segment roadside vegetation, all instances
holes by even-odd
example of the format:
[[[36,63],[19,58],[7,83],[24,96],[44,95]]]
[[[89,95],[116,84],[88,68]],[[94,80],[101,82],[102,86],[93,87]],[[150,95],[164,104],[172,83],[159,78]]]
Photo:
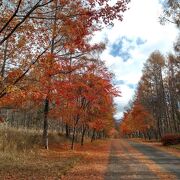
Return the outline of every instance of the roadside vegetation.
[[[73,151],[70,149],[71,145],[71,140],[66,137],[65,134],[60,134],[56,132],[49,132],[49,150],[44,149],[42,145],[42,131],[22,129],[10,128],[6,128],[1,126],[0,131],[0,179],[33,179],[31,178],[40,179],[60,179],[69,173],[70,170],[79,164],[85,164],[93,159],[93,156],[99,152],[99,156],[102,156],[102,152],[104,148],[108,150],[109,146],[109,142],[107,140],[103,139],[91,142],[91,138],[85,138],[85,146],[81,147],[80,143],[76,142],[76,150]],[[108,152],[107,155],[108,158]]]
[[[63,175],[67,173],[75,164],[79,162],[82,157],[79,155],[68,152],[69,146],[69,140],[64,136],[53,132],[49,134],[50,145],[53,149],[51,151],[47,151],[42,148],[42,132],[35,130],[30,130],[11,128],[6,128],[2,126],[0,129],[0,179],[24,179],[28,178],[45,179],[46,177],[51,178],[59,178]],[[62,150],[56,152],[53,147],[53,144],[62,144],[58,147]],[[66,144],[66,148],[62,146]],[[66,150],[66,153],[62,152]]]

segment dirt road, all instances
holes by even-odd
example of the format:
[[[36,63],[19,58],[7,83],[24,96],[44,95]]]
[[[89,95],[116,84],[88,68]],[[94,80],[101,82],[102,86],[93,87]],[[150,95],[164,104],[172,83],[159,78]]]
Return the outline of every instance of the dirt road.
[[[133,142],[124,140],[114,139],[116,140],[111,140],[111,145],[110,143],[109,149],[103,150],[103,152],[99,151],[95,153],[89,154],[89,162],[88,160],[76,167],[66,176],[62,179],[84,180],[82,179],[91,180],[131,180],[137,179],[140,180],[156,179],[169,180],[180,180],[180,155],[179,157],[160,150],[137,142]]]
[[[180,158],[177,157],[156,149],[153,147],[148,146],[143,144],[140,144],[136,142],[130,142],[123,140],[112,140],[110,157],[109,158],[108,166],[107,171],[105,174],[105,180],[134,179],[140,179],[144,180],[149,179],[180,179]]]

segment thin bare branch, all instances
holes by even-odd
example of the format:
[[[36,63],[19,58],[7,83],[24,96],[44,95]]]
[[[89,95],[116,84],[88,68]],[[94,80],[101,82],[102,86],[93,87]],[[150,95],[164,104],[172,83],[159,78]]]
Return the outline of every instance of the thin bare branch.
[[[17,7],[15,11],[11,17],[1,29],[0,32],[1,34],[3,31],[9,24],[14,18],[18,12],[21,4],[22,0],[19,0],[18,6]]]

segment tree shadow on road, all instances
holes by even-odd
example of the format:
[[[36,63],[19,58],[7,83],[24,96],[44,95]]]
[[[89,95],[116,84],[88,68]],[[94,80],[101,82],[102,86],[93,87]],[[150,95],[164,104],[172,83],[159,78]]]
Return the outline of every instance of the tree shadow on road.
[[[139,162],[137,158],[136,158],[129,152],[128,151],[127,147],[123,145],[124,144],[119,142],[121,141],[114,140],[116,141],[112,142],[109,157],[107,169],[104,178],[104,180],[127,180],[131,179],[132,180],[136,179],[140,180],[153,179],[158,179],[153,172],[152,172],[143,164]]]

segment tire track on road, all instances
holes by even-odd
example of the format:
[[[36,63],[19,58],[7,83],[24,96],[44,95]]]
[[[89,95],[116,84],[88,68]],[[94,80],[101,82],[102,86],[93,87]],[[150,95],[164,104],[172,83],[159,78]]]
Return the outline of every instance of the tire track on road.
[[[178,172],[177,174],[178,170],[180,173],[180,160],[178,160],[178,158],[164,152],[156,149],[152,147],[149,147],[146,145],[133,142],[125,142],[126,145],[129,150],[130,153],[137,153],[136,156],[137,156],[139,161],[143,162],[147,167],[161,179],[165,180],[168,179],[172,180],[176,180],[180,179]],[[166,163],[162,161],[166,160],[162,158],[162,156],[166,157],[167,155],[166,161],[167,164],[163,164]],[[174,157],[178,162],[170,164],[169,163],[173,161],[174,161]],[[179,165],[179,169],[178,167]],[[167,165],[169,166],[166,166]],[[170,168],[167,168],[168,167]]]
[[[123,180],[136,179],[140,180],[153,179],[159,179],[148,167],[142,162],[138,160],[135,156],[136,155],[135,153],[137,152],[130,152],[130,149],[127,143],[123,140],[119,140],[115,139],[117,140],[112,140],[111,149],[111,153],[109,159],[109,164],[107,168],[107,171],[105,175],[105,180]]]

